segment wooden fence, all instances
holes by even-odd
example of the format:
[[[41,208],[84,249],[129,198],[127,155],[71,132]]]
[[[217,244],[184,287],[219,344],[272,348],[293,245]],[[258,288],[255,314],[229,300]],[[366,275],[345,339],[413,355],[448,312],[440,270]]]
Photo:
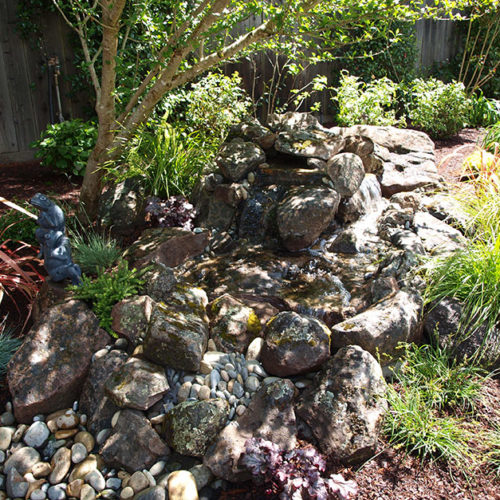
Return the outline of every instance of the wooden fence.
[[[60,91],[62,104],[62,113],[65,118],[82,117],[84,109],[89,107],[88,98],[81,96],[69,98],[70,85],[66,78],[75,73],[72,51],[68,46],[69,28],[56,13],[46,13],[41,21],[45,44],[45,56],[38,50],[30,47],[30,42],[22,39],[16,31],[16,18],[17,0],[0,0],[0,164],[10,161],[19,161],[33,158],[33,150],[29,148],[29,143],[36,139],[51,121],[51,107],[55,115],[57,114],[56,97],[53,93],[51,106],[48,91],[49,87],[48,59],[53,56],[57,56],[61,63]],[[420,67],[430,66],[433,62],[446,60],[453,55],[456,43],[452,22],[447,21],[418,21],[417,36],[420,53]],[[241,73],[248,91],[255,89],[257,98],[264,82],[270,82],[273,69],[265,54],[260,54],[254,58],[254,65],[243,62],[236,65],[228,65],[225,70],[231,73],[235,68]],[[307,83],[317,74],[332,75],[332,66],[328,62],[302,73],[294,85],[299,87]],[[333,118],[328,113],[330,96],[325,94],[320,96],[321,106],[321,121],[327,122]]]
[[[31,142],[36,139],[51,121],[51,113],[49,100],[48,57],[57,56],[61,64],[60,91],[63,117],[68,118],[81,116],[85,105],[82,101],[69,97],[70,87],[67,77],[75,73],[72,50],[68,47],[68,37],[69,29],[56,13],[46,12],[42,19],[45,47],[45,56],[37,49],[30,46],[30,42],[22,39],[16,29],[17,0],[0,0],[0,164],[11,161],[20,161],[33,158],[34,151],[28,147]],[[57,101],[55,92],[52,93],[52,107],[57,122]],[[53,91],[55,90],[52,80]]]

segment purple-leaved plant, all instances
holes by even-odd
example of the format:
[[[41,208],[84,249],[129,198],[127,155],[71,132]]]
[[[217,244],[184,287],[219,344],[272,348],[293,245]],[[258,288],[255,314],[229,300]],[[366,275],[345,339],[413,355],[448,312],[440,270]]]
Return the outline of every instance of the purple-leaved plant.
[[[184,196],[171,196],[166,200],[162,200],[157,197],[148,197],[145,212],[150,214],[152,222],[157,224],[162,227],[181,227],[189,230],[193,230],[193,221],[195,217],[195,211],[193,206]]]
[[[270,485],[266,493],[270,495],[278,493],[281,500],[304,500],[308,499],[329,500],[336,497],[343,500],[355,497],[358,492],[357,484],[351,480],[346,480],[339,474],[333,474],[328,477],[322,476],[326,468],[326,462],[323,456],[312,446],[297,449],[287,452],[282,450],[276,445],[269,441],[259,438],[251,438],[245,442],[246,452],[240,461],[251,473],[257,483]]]

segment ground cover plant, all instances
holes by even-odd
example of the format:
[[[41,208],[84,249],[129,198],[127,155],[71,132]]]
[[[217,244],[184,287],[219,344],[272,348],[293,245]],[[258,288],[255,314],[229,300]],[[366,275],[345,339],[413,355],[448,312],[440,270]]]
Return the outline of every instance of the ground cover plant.
[[[111,326],[112,321],[111,316],[112,307],[118,302],[128,297],[138,294],[144,282],[141,278],[146,268],[139,271],[134,268],[130,269],[127,261],[121,260],[115,269],[106,271],[103,268],[94,279],[82,274],[82,284],[78,286],[70,286],[69,289],[72,290],[75,298],[88,301],[99,320],[100,326],[113,336],[117,335],[112,331]]]
[[[7,364],[10,360],[13,355],[22,343],[21,339],[13,337],[13,332],[6,325],[6,317],[0,321],[0,376],[4,374],[6,370]]]

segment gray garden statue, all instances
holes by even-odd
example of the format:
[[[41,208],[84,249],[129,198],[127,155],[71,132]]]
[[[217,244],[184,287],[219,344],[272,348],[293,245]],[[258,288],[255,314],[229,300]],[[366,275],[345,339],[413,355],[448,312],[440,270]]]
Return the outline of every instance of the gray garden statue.
[[[69,241],[65,234],[64,214],[60,207],[50,200],[43,194],[38,193],[33,196],[29,203],[40,210],[37,222],[39,226],[36,230],[35,235],[37,240],[40,244],[39,258],[44,258],[44,266],[52,280],[56,282],[69,278],[74,285],[79,285],[81,282],[81,270],[79,266],[72,261]]]

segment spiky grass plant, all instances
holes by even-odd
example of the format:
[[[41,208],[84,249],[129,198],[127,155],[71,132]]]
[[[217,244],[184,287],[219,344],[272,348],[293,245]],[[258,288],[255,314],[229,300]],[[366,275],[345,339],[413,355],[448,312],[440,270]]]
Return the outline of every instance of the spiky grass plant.
[[[99,269],[110,269],[117,261],[121,254],[121,250],[116,241],[108,236],[97,233],[91,232],[88,234],[81,234],[74,235],[71,241],[73,248],[73,255],[74,259],[80,266],[83,273],[96,275]]]
[[[6,325],[6,317],[0,323],[0,375],[4,375],[8,363],[21,344],[21,340],[17,338],[14,338],[12,333]]]

